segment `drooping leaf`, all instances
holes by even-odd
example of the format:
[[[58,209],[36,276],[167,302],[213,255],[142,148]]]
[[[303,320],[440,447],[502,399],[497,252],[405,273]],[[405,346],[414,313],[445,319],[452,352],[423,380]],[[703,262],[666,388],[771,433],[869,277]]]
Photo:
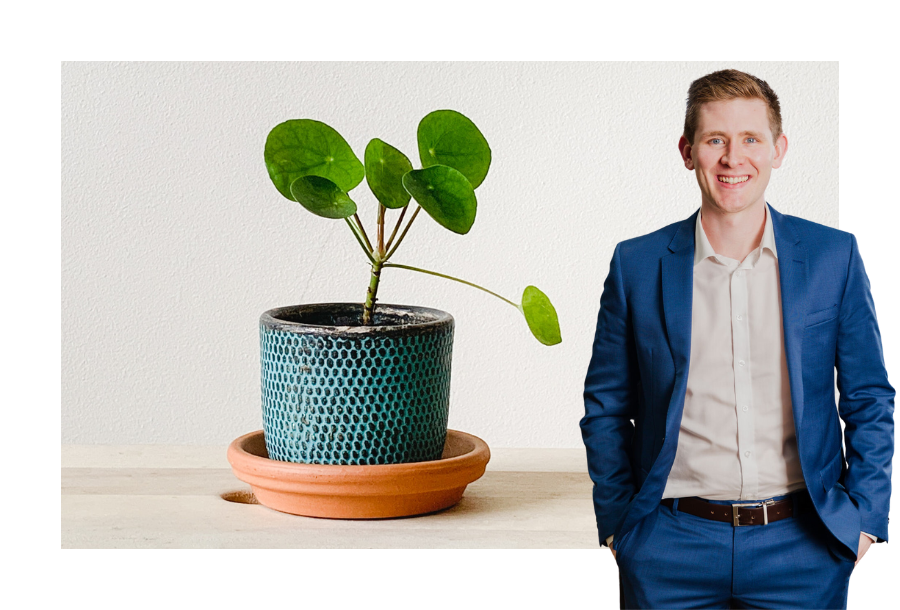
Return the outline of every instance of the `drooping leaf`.
[[[465,176],[454,168],[442,165],[435,165],[425,169],[410,171],[402,177],[403,186],[429,215],[442,226],[458,234],[466,234],[471,228],[475,219],[477,203],[474,190]]]
[[[534,286],[527,286],[524,291],[520,308],[532,333],[543,345],[554,345],[561,342],[561,335],[557,313],[549,299],[544,293]]]
[[[287,120],[273,128],[266,139],[264,157],[269,176],[281,194],[293,200],[290,190],[291,185],[298,177],[312,175],[328,179],[346,193],[356,187],[362,181],[366,170],[344,138],[336,131],[324,123],[309,119]]]
[[[338,219],[351,216],[356,213],[357,207],[354,201],[341,189],[334,183],[326,178],[313,175],[299,177],[291,183],[290,188],[292,199],[296,201],[309,211],[319,216],[331,219]]]
[[[402,208],[410,202],[410,195],[403,187],[402,176],[413,169],[411,162],[402,152],[379,139],[375,138],[370,141],[365,150],[365,169],[367,182],[373,193],[381,204],[387,208],[394,209]]]
[[[452,110],[438,110],[428,114],[420,121],[417,132],[418,147],[423,169],[439,164],[448,166],[458,170],[468,179],[474,189],[482,183],[488,172],[491,161],[491,150],[485,138],[472,121],[460,113]]]

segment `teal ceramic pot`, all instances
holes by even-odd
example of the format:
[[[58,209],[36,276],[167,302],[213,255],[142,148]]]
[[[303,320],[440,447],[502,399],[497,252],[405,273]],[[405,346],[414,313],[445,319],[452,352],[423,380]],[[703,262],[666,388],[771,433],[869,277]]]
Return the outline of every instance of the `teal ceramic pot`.
[[[428,308],[377,303],[372,325],[361,326],[363,304],[339,303],[290,306],[266,311],[260,318],[262,408],[266,448],[271,459],[298,463],[364,465],[416,462],[440,459],[447,431],[454,318],[448,313]]]

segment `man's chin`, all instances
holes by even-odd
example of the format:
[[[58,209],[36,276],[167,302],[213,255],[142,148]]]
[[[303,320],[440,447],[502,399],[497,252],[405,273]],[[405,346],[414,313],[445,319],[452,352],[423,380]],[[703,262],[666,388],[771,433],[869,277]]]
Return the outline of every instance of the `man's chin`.
[[[753,208],[758,205],[764,205],[764,199],[760,199],[756,201],[749,203],[742,198],[738,199],[729,198],[717,200],[712,204],[713,209],[724,214],[737,214]]]

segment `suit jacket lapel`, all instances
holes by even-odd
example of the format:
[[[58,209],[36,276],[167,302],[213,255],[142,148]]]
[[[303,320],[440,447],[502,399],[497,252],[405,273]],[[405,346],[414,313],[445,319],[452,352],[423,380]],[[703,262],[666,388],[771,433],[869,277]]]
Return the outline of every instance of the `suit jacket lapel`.
[[[680,424],[684,401],[690,357],[690,347],[692,316],[694,237],[696,219],[700,209],[682,222],[668,246],[670,253],[662,257],[662,288],[663,306],[667,336],[675,367],[675,379],[672,398],[668,407],[666,428],[669,436]]]
[[[777,251],[781,293],[783,331],[795,428],[799,434],[803,411],[802,349],[807,296],[808,254],[790,220],[769,205],[772,216],[773,228]]]

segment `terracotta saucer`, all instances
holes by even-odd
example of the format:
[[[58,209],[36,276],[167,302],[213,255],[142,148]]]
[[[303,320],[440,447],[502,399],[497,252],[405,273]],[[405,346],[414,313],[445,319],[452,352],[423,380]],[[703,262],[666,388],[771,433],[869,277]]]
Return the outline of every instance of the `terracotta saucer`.
[[[467,485],[481,477],[490,458],[490,452],[486,443],[478,437],[449,429],[441,458],[433,461],[383,465],[337,465],[303,464],[268,459],[263,432],[259,430],[235,439],[228,448],[227,457],[237,478],[250,484],[259,503],[275,510],[298,515],[342,519],[367,519],[409,516],[436,511],[453,505],[460,500]]]

